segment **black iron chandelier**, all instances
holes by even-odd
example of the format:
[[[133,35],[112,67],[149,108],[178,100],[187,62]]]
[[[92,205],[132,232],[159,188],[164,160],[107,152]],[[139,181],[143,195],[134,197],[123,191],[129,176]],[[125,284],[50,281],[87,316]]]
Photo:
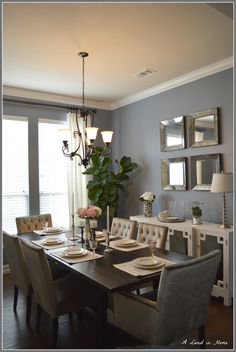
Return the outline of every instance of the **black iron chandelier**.
[[[96,114],[96,110],[87,108],[85,108],[84,80],[84,74],[85,58],[89,54],[85,52],[79,52],[78,54],[82,59],[82,108],[75,108],[76,129],[73,133],[73,137],[75,138],[75,150],[71,152],[69,147],[68,140],[63,140],[63,145],[62,150],[64,155],[72,160],[76,156],[80,157],[79,158],[78,166],[84,165],[85,169],[90,162],[91,155],[95,152],[94,145],[97,135],[98,128],[94,126],[94,115]],[[99,149],[99,154],[104,155],[108,155],[112,152],[110,146],[112,139],[113,131],[102,131],[101,133],[105,147]],[[79,123],[79,119],[83,119],[85,126],[85,131],[83,134],[80,130]]]

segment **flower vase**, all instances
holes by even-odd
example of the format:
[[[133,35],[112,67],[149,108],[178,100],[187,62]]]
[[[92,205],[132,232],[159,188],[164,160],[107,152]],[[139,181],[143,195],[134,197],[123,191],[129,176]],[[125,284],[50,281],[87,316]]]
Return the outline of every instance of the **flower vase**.
[[[143,212],[145,217],[152,217],[152,203],[150,202],[144,202],[143,208]]]

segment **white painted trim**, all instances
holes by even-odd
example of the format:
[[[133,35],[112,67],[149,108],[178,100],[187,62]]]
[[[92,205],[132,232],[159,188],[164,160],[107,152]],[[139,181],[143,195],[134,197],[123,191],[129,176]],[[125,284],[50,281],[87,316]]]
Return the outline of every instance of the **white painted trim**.
[[[8,86],[3,86],[3,92],[4,96],[9,96],[13,98],[23,98],[48,102],[54,103],[58,103],[72,105],[82,106],[82,101],[80,98],[63,95],[46,92],[33,90],[14,87]],[[87,100],[86,98],[86,105],[92,108],[110,110],[110,104],[108,103],[95,101],[93,100]]]
[[[108,110],[114,110],[118,108],[152,96],[180,86],[194,81],[225,70],[233,67],[233,57],[230,57],[201,68],[180,76],[168,81],[125,98],[112,103],[101,102],[90,100],[86,101],[86,103],[89,107]],[[82,105],[81,99],[74,97],[33,90],[13,87],[7,86],[3,86],[3,95],[18,98],[23,98],[43,101],[55,103],[61,103],[71,105]]]
[[[178,77],[172,80],[170,80],[153,87],[132,95],[126,98],[120,100],[111,104],[111,111],[118,108],[152,96],[163,92],[177,87],[194,81],[225,70],[233,67],[233,56],[204,67]]]
[[[3,266],[3,274],[7,274],[11,273],[10,268],[8,264],[4,265]]]

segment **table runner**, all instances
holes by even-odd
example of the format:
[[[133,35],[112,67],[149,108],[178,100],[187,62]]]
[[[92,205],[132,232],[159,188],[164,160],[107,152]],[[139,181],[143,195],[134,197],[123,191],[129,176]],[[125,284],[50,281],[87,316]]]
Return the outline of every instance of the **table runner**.
[[[68,258],[64,256],[63,255],[61,251],[59,252],[60,251],[51,254],[56,257],[57,257],[66,262],[70,264],[80,263],[82,262],[100,258],[104,256],[99,254],[95,253],[95,258],[93,257],[93,253],[90,251],[87,252],[87,254],[81,257]]]
[[[174,264],[174,262],[161,258],[156,257],[156,259],[160,260],[163,262],[163,266],[159,267],[155,269],[144,269],[138,268],[133,265],[133,260],[128,262],[117,264],[113,264],[113,266],[120,270],[124,271],[134,276],[143,276],[150,275],[150,274],[162,271],[165,265],[172,264]]]

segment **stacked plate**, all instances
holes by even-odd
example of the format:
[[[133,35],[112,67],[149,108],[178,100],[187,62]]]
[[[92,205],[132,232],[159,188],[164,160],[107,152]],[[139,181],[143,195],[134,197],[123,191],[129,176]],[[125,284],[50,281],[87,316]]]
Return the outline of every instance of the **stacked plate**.
[[[52,234],[56,233],[56,234],[64,232],[63,231],[63,229],[58,227],[48,227],[45,231],[45,233]]]
[[[170,217],[166,217],[162,219],[161,220],[158,216],[158,220],[162,222],[170,223],[179,222],[184,222],[185,220],[181,218],[174,216],[168,216]]]
[[[136,268],[145,269],[156,269],[163,266],[164,264],[164,262],[159,259],[156,259],[152,257],[143,257],[139,258],[135,258],[137,259],[133,260],[133,264]]]
[[[69,248],[65,249],[62,253],[63,256],[70,258],[80,257],[85,255],[89,252],[87,250],[79,247],[75,248]]]
[[[49,245],[54,245],[59,244],[64,242],[64,239],[62,238],[50,237],[48,237],[44,239],[43,242],[44,244]]]
[[[122,239],[114,242],[117,247],[122,247],[127,248],[135,246],[139,245],[137,244],[139,243],[135,240],[131,239]]]
[[[103,232],[101,231],[95,231],[96,237],[96,238],[100,239],[98,238],[103,238],[104,236]]]

